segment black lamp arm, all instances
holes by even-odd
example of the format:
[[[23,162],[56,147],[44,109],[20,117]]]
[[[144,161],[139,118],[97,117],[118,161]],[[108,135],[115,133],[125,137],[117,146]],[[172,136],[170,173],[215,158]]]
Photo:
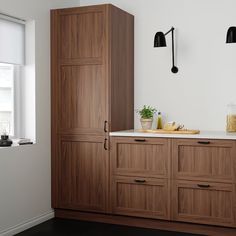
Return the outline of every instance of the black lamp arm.
[[[169,34],[169,33],[174,31],[174,27],[173,26],[170,30],[165,33],[165,35]]]
[[[175,50],[174,49],[174,29],[176,28],[172,27],[170,30],[165,33],[165,35],[169,34],[171,31],[172,37],[172,66],[171,70],[173,73],[177,73],[178,71],[178,69],[175,65],[174,57],[175,59],[174,54]]]

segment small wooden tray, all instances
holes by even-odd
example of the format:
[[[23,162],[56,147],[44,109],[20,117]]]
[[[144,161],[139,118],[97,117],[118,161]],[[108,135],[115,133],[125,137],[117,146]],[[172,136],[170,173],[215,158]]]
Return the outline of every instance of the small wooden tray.
[[[200,132],[200,130],[190,130],[186,129],[175,131],[169,131],[161,129],[151,130],[145,130],[139,129],[141,130],[137,130],[140,132],[147,133],[152,133],[167,134],[199,134]]]

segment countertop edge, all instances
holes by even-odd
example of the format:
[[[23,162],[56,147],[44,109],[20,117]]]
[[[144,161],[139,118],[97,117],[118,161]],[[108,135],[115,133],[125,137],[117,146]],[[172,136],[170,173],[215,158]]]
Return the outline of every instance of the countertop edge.
[[[228,133],[224,131],[202,131],[198,134],[167,134],[147,133],[134,130],[126,130],[122,131],[111,132],[108,134],[112,137],[137,137],[164,138],[176,138],[195,139],[219,139],[232,140],[236,140],[236,133]]]

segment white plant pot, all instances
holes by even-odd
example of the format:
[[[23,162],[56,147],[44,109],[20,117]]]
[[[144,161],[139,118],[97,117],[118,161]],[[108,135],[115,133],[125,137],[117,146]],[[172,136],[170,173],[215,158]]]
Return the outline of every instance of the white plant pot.
[[[153,118],[149,119],[145,119],[141,118],[140,120],[141,124],[143,130],[150,130],[152,128]]]

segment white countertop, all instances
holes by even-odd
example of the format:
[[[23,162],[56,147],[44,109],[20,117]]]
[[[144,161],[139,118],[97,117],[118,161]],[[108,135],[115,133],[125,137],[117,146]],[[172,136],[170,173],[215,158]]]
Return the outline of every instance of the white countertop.
[[[156,138],[160,137],[173,138],[178,138],[203,139],[221,139],[232,140],[236,140],[236,133],[229,133],[222,131],[200,131],[200,133],[198,134],[162,134],[154,133],[142,132],[138,130],[123,130],[125,131],[110,132],[110,136],[125,137],[149,137]]]

